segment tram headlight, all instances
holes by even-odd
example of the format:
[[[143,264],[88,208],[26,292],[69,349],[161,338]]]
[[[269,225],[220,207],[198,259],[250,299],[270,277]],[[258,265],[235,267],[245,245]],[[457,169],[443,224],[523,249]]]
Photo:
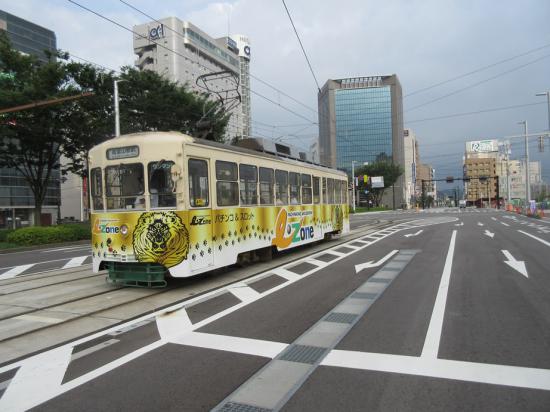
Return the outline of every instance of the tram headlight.
[[[123,235],[127,235],[128,233],[128,229],[127,225],[121,225],[120,229],[120,233]]]

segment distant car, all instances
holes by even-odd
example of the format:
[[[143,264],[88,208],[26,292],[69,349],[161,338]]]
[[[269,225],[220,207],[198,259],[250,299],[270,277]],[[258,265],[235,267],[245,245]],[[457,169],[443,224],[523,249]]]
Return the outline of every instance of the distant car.
[[[466,208],[466,201],[464,200],[459,200],[459,208]]]

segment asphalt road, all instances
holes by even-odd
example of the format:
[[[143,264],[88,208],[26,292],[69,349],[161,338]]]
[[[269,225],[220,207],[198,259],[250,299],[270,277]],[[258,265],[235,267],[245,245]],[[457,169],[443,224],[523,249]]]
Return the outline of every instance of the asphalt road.
[[[49,411],[187,410],[258,411],[411,410],[548,411],[550,407],[550,273],[548,269],[550,246],[550,224],[502,212],[482,211],[435,210],[420,214],[394,213],[354,217],[354,225],[373,218],[395,220],[394,226],[290,263],[241,282],[215,290],[158,313],[145,316],[0,368],[0,411],[31,409]]]

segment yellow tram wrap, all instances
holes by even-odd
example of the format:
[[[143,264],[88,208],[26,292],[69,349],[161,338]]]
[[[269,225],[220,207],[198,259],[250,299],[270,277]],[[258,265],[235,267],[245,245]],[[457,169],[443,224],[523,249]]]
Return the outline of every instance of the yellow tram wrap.
[[[349,231],[348,191],[347,177],[344,172],[305,162],[299,159],[206,141],[175,132],[147,132],[117,137],[94,147],[89,154],[93,267],[95,272],[107,268],[112,281],[124,280],[164,282],[164,276],[187,277],[236,263],[240,255],[256,250],[267,251],[272,249],[283,250],[323,239],[325,235]]]

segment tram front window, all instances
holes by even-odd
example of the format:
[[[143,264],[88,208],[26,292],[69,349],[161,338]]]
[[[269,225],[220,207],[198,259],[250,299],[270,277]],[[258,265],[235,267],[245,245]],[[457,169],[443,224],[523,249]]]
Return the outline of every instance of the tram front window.
[[[157,162],[150,162],[148,165],[149,187],[150,199],[150,208],[175,207],[176,205],[176,198],[173,192],[174,186],[171,175],[171,169],[174,164],[172,161],[167,161],[161,160]]]
[[[105,188],[107,204],[107,209],[145,209],[144,186],[144,174],[143,165],[139,163],[132,164],[123,164],[105,167]]]

